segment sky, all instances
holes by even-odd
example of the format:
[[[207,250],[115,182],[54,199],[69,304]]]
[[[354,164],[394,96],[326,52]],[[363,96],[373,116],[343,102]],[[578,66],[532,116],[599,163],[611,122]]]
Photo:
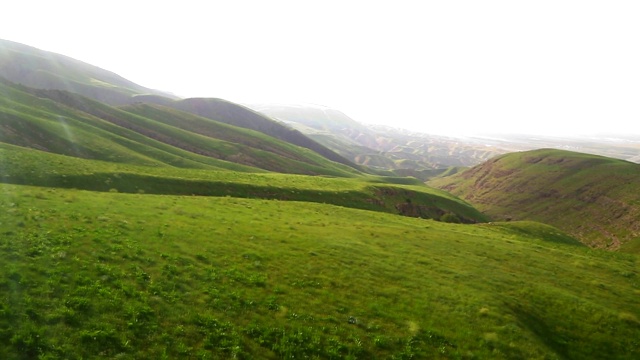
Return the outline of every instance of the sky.
[[[640,134],[640,1],[511,1],[412,1],[306,0],[162,1],[131,0],[91,1],[43,1],[21,0],[1,5],[0,37],[72,57],[116,73],[143,86],[168,91],[184,97],[216,97],[243,103],[312,103],[339,109],[358,122],[387,125],[436,134],[521,133],[556,135],[607,134]]]

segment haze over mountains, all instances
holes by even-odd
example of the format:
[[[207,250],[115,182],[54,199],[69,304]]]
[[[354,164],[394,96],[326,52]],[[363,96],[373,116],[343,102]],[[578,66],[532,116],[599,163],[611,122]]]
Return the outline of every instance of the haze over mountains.
[[[638,142],[634,139],[445,137],[359,123],[338,110],[312,105],[242,105],[216,98],[180,98],[134,84],[114,74],[73,59],[0,40],[0,354],[9,359],[54,358],[158,358],[473,359],[637,359],[640,355],[640,284],[640,221]],[[520,151],[539,146],[605,153],[608,157],[555,149]]]
[[[316,141],[310,141],[293,131],[280,127],[268,118],[256,121],[260,116],[238,105],[219,99],[189,99],[182,101],[170,93],[149,89],[131,82],[113,73],[64,56],[36,49],[22,44],[0,40],[0,50],[3,54],[0,70],[0,75],[14,82],[37,88],[66,90],[79,93],[107,104],[120,105],[142,102],[153,103],[177,108],[238,126],[251,128],[313,150],[341,163],[366,165],[374,169],[393,170],[402,175],[411,175],[426,179],[450,167],[476,165],[498,154],[547,147],[590,153],[639,162],[640,138],[635,135],[597,136],[564,136],[558,137],[509,134],[477,136],[451,136],[433,135],[379,125],[369,125],[355,121],[338,110],[321,106],[307,105],[267,104],[247,105],[271,118],[282,121]],[[215,106],[206,107],[205,102],[217,102]],[[337,156],[325,148],[331,149],[342,156]]]
[[[632,135],[627,138],[535,137],[530,136],[472,137],[449,137],[415,133],[404,130],[359,123],[338,110],[316,105],[256,104],[245,106],[220,99],[203,98],[179,99],[165,93],[145,88],[109,72],[61,55],[51,53],[8,41],[0,41],[0,76],[40,89],[15,87],[12,82],[2,81],[7,118],[2,122],[2,142],[91,159],[120,159],[130,163],[147,165],[158,161],[166,165],[203,168],[209,167],[251,171],[263,170],[298,174],[344,176],[352,177],[364,174],[411,176],[423,180],[453,174],[473,165],[486,166],[495,162],[484,162],[500,154],[540,147],[556,148],[603,154],[631,161],[638,160],[640,145]],[[633,225],[628,223],[594,236],[585,235],[572,225],[565,229],[591,245],[604,246],[603,238],[613,242],[607,245],[617,247],[635,236],[634,230],[621,240],[614,229]],[[472,170],[434,183],[465,198],[480,201],[479,207],[493,216],[509,216],[484,208],[478,194],[459,192],[458,185],[444,185],[447,181],[469,177]],[[553,218],[560,210],[550,210],[548,217],[540,218],[521,207],[512,210],[520,218],[554,222]],[[65,114],[64,121],[47,124],[41,121],[52,111]],[[28,127],[20,116],[27,113],[35,117]],[[70,138],[71,130],[87,134]],[[520,189],[532,195],[544,190]],[[134,153],[122,148],[136,143]],[[482,192],[496,195],[501,190],[495,189]],[[541,187],[548,189],[557,178]],[[607,196],[597,189],[597,196]],[[560,178],[564,179],[570,175],[561,173]],[[516,180],[508,179],[511,188]],[[519,180],[529,183],[526,177]],[[53,100],[53,104],[41,100]]]
[[[131,96],[135,94],[148,93],[176,99],[174,95],[164,92],[146,88],[121,77],[116,74],[65,56],[44,51],[22,44],[0,39],[0,76],[13,82],[36,88],[65,90],[82,94],[108,104],[115,105],[126,103]]]
[[[328,147],[360,164],[383,169],[402,169],[401,173],[410,174],[420,177],[429,177],[436,173],[427,170],[444,169],[453,166],[471,166],[476,165],[498,154],[542,148],[555,148],[589,153],[623,159],[634,162],[640,162],[640,136],[634,135],[566,136],[554,136],[511,134],[491,134],[492,129],[487,129],[487,135],[465,135],[465,128],[460,128],[460,134],[447,136],[421,133],[382,125],[368,125],[359,123],[337,110],[318,105],[294,104],[249,104],[248,106],[286,123]],[[406,172],[406,170],[417,170],[417,172]]]
[[[62,81],[51,85],[52,89],[35,89],[14,84],[6,80],[0,81],[3,107],[0,140],[5,143],[91,160],[99,160],[136,166],[175,167],[186,169],[227,170],[254,173],[268,171],[280,173],[360,178],[376,172],[358,166],[295,130],[243,106],[219,99],[195,99],[174,100],[154,94],[138,93],[118,98],[121,106],[116,107],[100,102],[104,93],[89,91],[94,100],[66,89],[67,78],[87,78],[94,74],[108,73],[85,64],[80,67],[68,67],[58,75]],[[321,199],[322,185],[312,197],[304,191],[285,195],[281,190],[269,189],[260,185],[248,190],[252,197],[264,197],[358,204],[356,207],[390,211],[406,215],[438,218],[449,213],[454,214],[459,221],[476,222],[485,219],[476,210],[447,199],[436,200],[432,194],[417,193],[413,190],[380,188],[374,186],[350,187],[346,198]],[[108,190],[108,184],[81,183],[82,173],[68,173],[61,178],[45,168],[39,179],[31,178],[11,166],[4,175],[5,182],[40,185],[54,183],[58,186]],[[161,193],[194,194],[220,194],[233,191],[234,184],[218,184],[218,189],[206,189],[207,176],[192,172],[190,179],[205,182],[201,184],[173,179],[173,175],[167,175],[166,181],[173,184],[171,190],[164,188]],[[40,59],[47,59],[52,70],[68,60],[64,57],[32,49],[30,54],[37,54],[38,61],[27,62],[24,72],[38,73]],[[132,186],[123,180],[110,179],[109,184],[119,183],[118,190],[156,192],[148,186]],[[405,200],[417,197],[430,197],[432,204],[407,204]],[[152,176],[148,168],[125,169],[127,179],[131,172]],[[29,152],[19,152],[19,157],[28,163],[39,156]],[[11,50],[5,50],[6,65],[17,61]],[[406,184],[420,184],[416,179],[392,179],[388,180]],[[119,85],[111,84],[109,88],[114,91],[121,91]],[[373,176],[367,181],[374,182],[382,181]],[[102,165],[80,166],[100,169]],[[65,176],[78,177],[74,182]],[[107,98],[114,99],[109,91]]]

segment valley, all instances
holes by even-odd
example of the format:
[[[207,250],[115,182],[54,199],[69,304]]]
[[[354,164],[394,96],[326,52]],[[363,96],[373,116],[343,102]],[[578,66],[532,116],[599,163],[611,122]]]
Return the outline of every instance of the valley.
[[[412,176],[426,180],[442,174],[452,168],[469,167],[477,165],[498,155],[514,152],[532,150],[542,148],[554,148],[605,156],[640,163],[640,137],[632,135],[564,135],[550,136],[546,135],[490,134],[464,135],[464,128],[460,134],[444,135],[429,134],[381,125],[360,124],[340,111],[319,105],[307,104],[248,104],[247,106],[281,121],[299,130],[303,133],[358,164],[365,165],[375,169],[391,171],[399,175]]]
[[[635,359],[640,357],[640,227],[638,143],[633,137],[604,140],[435,136],[357,123],[339,111],[316,106],[244,105],[217,98],[183,98],[137,85],[113,73],[67,57],[0,40],[0,343],[2,359],[158,358],[245,359]]]

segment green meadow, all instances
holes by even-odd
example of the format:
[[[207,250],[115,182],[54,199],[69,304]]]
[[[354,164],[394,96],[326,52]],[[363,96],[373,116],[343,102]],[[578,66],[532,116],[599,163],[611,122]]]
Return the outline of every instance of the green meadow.
[[[451,175],[431,182],[445,190],[430,188],[415,177],[397,177],[357,165],[298,132],[245,107],[219,99],[169,100],[99,68],[0,40],[0,60],[12,64],[15,75],[38,71],[30,85],[60,90],[37,90],[0,78],[0,359],[559,359],[640,359],[640,266],[637,254],[598,250],[582,245],[610,242],[609,248],[638,252],[638,169],[636,164],[550,150],[502,156],[467,171],[449,170],[397,171],[422,178]],[[372,153],[369,165],[383,165],[391,160]],[[492,219],[525,219],[534,221],[488,222]]]
[[[640,288],[637,256],[589,249],[553,227],[531,222],[495,223],[460,225],[316,203],[259,199],[114,193],[2,184],[0,190],[0,352],[7,359],[155,358],[250,359],[300,358],[321,359],[525,359],[634,359],[640,357]]]
[[[168,166],[141,166],[85,159],[53,154],[0,143],[0,181],[17,184],[116,192],[187,195],[227,196],[318,202],[356,208],[396,213],[400,212],[410,216],[440,219],[443,215],[451,215],[463,222],[484,222],[487,218],[467,203],[443,191],[427,187],[410,178],[387,178],[372,176],[362,176],[355,178],[340,178],[269,173],[254,173],[177,168]]]

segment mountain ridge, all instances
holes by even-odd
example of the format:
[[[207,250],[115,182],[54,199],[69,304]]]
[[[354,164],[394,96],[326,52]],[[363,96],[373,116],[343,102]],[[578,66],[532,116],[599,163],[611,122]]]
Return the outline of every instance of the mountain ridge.
[[[179,100],[171,100],[154,96],[137,96],[132,98],[132,102],[153,103],[173,108],[232,125],[262,132],[268,135],[314,151],[328,159],[354,168],[362,171],[365,170],[351,161],[309,138],[297,130],[289,128],[270,118],[245,106],[222,99],[216,98],[191,98]]]
[[[143,87],[114,73],[66,56],[42,50],[22,44],[0,39],[0,76],[12,82],[36,89],[69,91],[113,106],[129,105],[139,102],[149,102],[171,107],[232,125],[259,131],[278,139],[307,148],[331,160],[361,171],[368,171],[295,130],[287,128],[276,122],[241,105],[220,99],[195,98],[182,100],[171,94]]]
[[[385,178],[367,175],[345,165],[333,162],[308,149],[284,142],[259,132],[230,125],[167,107],[139,103],[118,108],[67,91],[32,89],[3,80],[0,84],[0,92],[4,94],[0,101],[0,142],[80,159],[73,161],[55,156],[22,151],[18,148],[1,146],[0,166],[3,170],[2,181],[17,184],[73,188],[100,191],[115,190],[125,192],[143,191],[158,194],[252,197],[294,201],[321,202],[417,217],[453,220],[472,223],[484,221],[485,217],[470,206],[438,190],[428,188],[414,178]],[[291,188],[291,184],[304,183],[288,174],[316,175],[352,179],[353,183],[346,184],[338,180],[318,178],[307,182],[319,184],[305,188],[301,185]],[[283,178],[257,176],[267,171],[279,173]],[[235,172],[253,173],[255,177],[246,177]],[[238,179],[254,179],[258,184]],[[112,164],[93,163],[104,160]],[[219,171],[229,171],[227,175],[220,175]],[[206,171],[217,172],[207,176]]]
[[[170,98],[179,98],[169,93],[147,88],[134,83],[112,72],[64,55],[53,53],[15,42],[0,39],[0,75],[10,81],[31,87],[36,88],[65,90],[83,94],[87,96],[112,105],[123,104],[134,94],[154,94]]]

